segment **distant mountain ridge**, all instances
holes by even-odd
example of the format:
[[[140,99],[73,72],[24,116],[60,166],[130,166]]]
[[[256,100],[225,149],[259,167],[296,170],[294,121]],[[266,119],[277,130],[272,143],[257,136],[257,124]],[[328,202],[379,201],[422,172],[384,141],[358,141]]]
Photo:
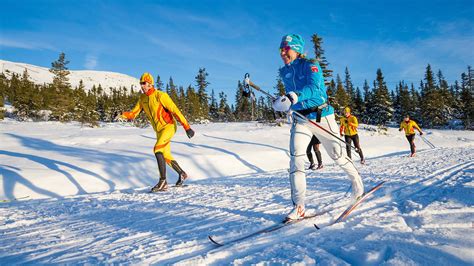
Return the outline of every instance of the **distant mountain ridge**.
[[[106,93],[109,87],[119,88],[120,87],[126,87],[128,92],[133,87],[135,91],[139,90],[139,79],[121,73],[101,71],[85,70],[70,70],[69,81],[73,88],[78,87],[80,80],[82,80],[86,90],[90,90],[94,85],[98,86],[100,84]],[[36,84],[51,83],[54,75],[50,72],[48,68],[33,65],[24,63],[20,63],[3,60],[0,59],[0,72],[4,73],[9,79],[13,73],[22,75],[25,69],[27,69],[31,81]]]

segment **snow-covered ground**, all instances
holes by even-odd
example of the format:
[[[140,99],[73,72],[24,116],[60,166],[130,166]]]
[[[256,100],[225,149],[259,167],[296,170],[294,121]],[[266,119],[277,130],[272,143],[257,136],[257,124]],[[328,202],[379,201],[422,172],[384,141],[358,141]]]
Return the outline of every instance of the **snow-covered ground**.
[[[96,88],[100,84],[106,93],[108,93],[110,88],[115,88],[126,87],[129,92],[133,85],[135,91],[139,90],[139,79],[121,73],[101,71],[85,70],[70,70],[70,73],[68,77],[73,88],[79,85],[80,80],[82,80],[86,90],[90,90],[95,84]],[[36,84],[52,83],[54,75],[50,72],[48,68],[38,66],[24,63],[20,63],[3,60],[0,60],[0,73],[4,73],[9,78],[11,77],[11,73],[22,75],[25,69],[27,70],[30,77],[29,80]]]
[[[344,222],[325,228],[343,209],[348,200],[349,182],[342,171],[334,165],[323,150],[324,169],[308,172],[307,208],[328,212],[314,219],[291,225],[283,229],[228,246],[217,248],[206,239],[209,234],[221,241],[255,231],[280,221],[291,208],[288,174],[288,152],[289,126],[277,127],[254,123],[240,123],[193,125],[197,135],[189,141],[180,127],[172,142],[172,151],[176,159],[191,177],[184,188],[171,188],[164,193],[148,194],[149,188],[157,182],[158,172],[152,149],[155,137],[152,128],[138,129],[125,124],[105,124],[98,128],[83,128],[79,125],[48,122],[35,123],[8,120],[0,122],[0,199],[12,201],[0,203],[0,264],[38,263],[43,264],[57,263],[210,264],[284,264],[297,262],[306,264],[423,265],[472,265],[474,261],[474,133],[467,131],[425,130],[426,138],[436,146],[433,150],[417,136],[416,143],[419,151],[416,158],[408,158],[408,144],[403,134],[391,127],[386,135],[363,129],[359,133],[367,164],[359,168],[367,189],[384,179],[387,183],[365,202]],[[169,182],[176,182],[176,173],[168,171]],[[313,226],[315,222],[323,228],[317,231]]]

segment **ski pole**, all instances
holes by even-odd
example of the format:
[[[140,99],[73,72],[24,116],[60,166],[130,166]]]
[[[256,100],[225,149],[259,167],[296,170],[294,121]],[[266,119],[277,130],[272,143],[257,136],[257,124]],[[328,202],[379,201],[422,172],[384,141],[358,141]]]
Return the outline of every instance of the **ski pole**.
[[[433,144],[423,136],[421,134],[420,136],[425,143],[428,144],[433,150],[435,147],[435,145]]]
[[[296,111],[292,110],[292,112],[300,118],[308,122],[322,130],[340,141],[344,143],[348,144],[347,142],[339,137],[333,133],[322,127],[315,122],[300,113]],[[243,83],[247,84],[256,90],[268,96],[273,102],[276,98],[274,96],[267,92],[262,90],[262,89],[251,81],[250,81],[248,72],[247,74],[246,72],[245,76],[245,82]],[[355,151],[358,156],[357,150],[353,145],[349,146]]]

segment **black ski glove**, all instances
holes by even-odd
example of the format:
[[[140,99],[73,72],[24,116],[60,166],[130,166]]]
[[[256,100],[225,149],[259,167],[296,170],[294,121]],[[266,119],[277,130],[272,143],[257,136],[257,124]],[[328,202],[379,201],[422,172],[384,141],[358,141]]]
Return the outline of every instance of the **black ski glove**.
[[[189,139],[190,139],[194,136],[195,132],[190,128],[186,130],[186,133]]]

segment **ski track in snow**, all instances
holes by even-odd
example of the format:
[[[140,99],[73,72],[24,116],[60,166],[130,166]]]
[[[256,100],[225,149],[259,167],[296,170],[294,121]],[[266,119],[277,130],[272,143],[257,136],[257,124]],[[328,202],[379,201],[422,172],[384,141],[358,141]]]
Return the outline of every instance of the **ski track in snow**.
[[[367,159],[367,165],[359,167],[367,190],[382,180],[388,181],[373,196],[363,203],[343,222],[325,228],[346,206],[350,196],[345,194],[350,184],[344,174],[335,166],[329,163],[321,170],[307,173],[307,207],[317,211],[331,210],[330,212],[274,232],[222,247],[216,247],[206,238],[212,234],[218,242],[230,240],[279,222],[290,209],[290,195],[287,171],[283,170],[193,181],[183,188],[170,187],[167,192],[154,194],[148,193],[149,188],[126,189],[47,199],[37,199],[0,203],[0,264],[109,263],[211,265],[236,264],[285,264],[289,263],[324,264],[404,265],[408,264],[437,265],[472,265],[474,261],[474,180],[474,150],[468,146],[420,150],[415,158],[408,158],[397,153]],[[322,230],[315,230],[313,223],[321,224]]]

